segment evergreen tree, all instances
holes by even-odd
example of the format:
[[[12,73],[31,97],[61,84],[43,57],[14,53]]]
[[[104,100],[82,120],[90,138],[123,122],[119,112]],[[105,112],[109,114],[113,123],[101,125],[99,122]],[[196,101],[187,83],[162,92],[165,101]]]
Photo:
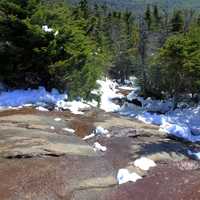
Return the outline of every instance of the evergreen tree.
[[[152,19],[151,9],[149,4],[148,3],[145,13],[145,17],[144,18],[148,26],[149,31],[151,29]]]
[[[183,31],[183,27],[184,23],[182,12],[178,10],[179,11],[175,11],[172,17],[171,21],[172,29],[171,28],[172,32],[181,32]]]
[[[161,20],[160,15],[158,10],[158,6],[156,5],[154,5],[153,10],[154,25],[154,27],[157,29],[159,27],[160,21]]]
[[[156,58],[155,66],[150,70],[156,71],[158,68],[160,72],[160,81],[155,84],[154,80],[151,84],[155,86],[157,83],[157,88],[160,92],[165,92],[170,95],[176,97],[180,94],[189,93],[194,93],[199,91],[200,83],[200,69],[199,65],[200,61],[200,38],[199,40],[200,28],[192,28],[189,33],[185,34],[180,34],[170,37],[166,42],[163,48],[160,49],[159,53]]]
[[[87,21],[83,19],[79,20],[74,20],[69,9],[61,4],[52,6],[42,5],[38,1],[34,0],[19,1],[13,0],[8,1],[3,0],[0,4],[0,10],[1,14],[0,21],[0,57],[1,61],[0,66],[0,79],[9,86],[14,87],[21,87],[25,88],[32,87],[45,86],[48,90],[54,87],[63,90],[67,89],[72,97],[76,96],[89,97],[91,91],[96,85],[96,81],[101,75],[108,58],[103,49],[99,50],[97,42],[93,41],[87,34],[84,28]]]

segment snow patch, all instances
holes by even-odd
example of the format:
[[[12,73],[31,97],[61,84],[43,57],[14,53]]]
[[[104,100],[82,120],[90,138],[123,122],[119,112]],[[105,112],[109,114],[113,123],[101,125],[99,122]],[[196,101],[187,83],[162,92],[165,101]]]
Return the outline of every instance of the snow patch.
[[[49,32],[53,32],[53,29],[48,27],[47,25],[43,25],[42,28],[43,31],[51,33]]]
[[[96,136],[95,135],[93,132],[92,134],[88,135],[83,138],[83,140],[88,140]]]
[[[40,111],[45,112],[49,111],[49,110],[41,106],[39,106],[35,108]]]
[[[67,128],[63,128],[64,131],[72,133],[75,133],[75,130],[73,129]]]
[[[199,160],[200,160],[200,152],[196,152],[189,150],[187,152],[188,156],[192,158],[192,159]]]
[[[142,170],[147,171],[152,167],[155,167],[156,165],[156,163],[152,160],[145,157],[142,157],[134,161],[134,165]]]
[[[101,145],[100,143],[96,142],[95,142],[93,146],[95,152],[96,151],[100,151],[104,152],[107,151],[107,147]]]
[[[62,100],[66,100],[68,98],[67,94],[60,94],[57,89],[52,89],[52,91],[50,92],[46,91],[44,87],[39,87],[38,89],[18,90],[9,91],[3,92],[0,94],[0,107],[6,108],[11,107],[18,107],[20,106],[27,107],[40,104],[43,103],[51,104],[55,104],[60,101]]]
[[[120,98],[125,97],[122,95],[117,93],[118,90],[116,89],[117,83],[115,83],[108,79],[104,80],[106,81],[100,80],[97,81],[97,82],[100,86],[99,90],[101,95],[101,99],[100,108],[105,111],[108,112],[115,112],[119,111],[120,107],[120,106],[113,103],[112,100],[112,99],[116,98]],[[99,92],[94,91],[92,92],[97,94]]]
[[[59,122],[63,120],[60,118],[55,118],[54,121]]]
[[[103,128],[103,127],[98,126],[97,128],[96,126],[95,133],[97,135],[106,135],[110,132],[108,130]]]
[[[81,115],[85,113],[83,111],[89,110],[91,108],[90,105],[87,104],[80,101],[74,101],[68,102],[64,101],[60,101],[57,103],[57,107],[62,109],[65,110],[69,110],[74,114],[81,114]]]
[[[140,179],[141,179],[143,178],[136,173],[135,172],[131,173],[126,169],[119,169],[117,176],[117,179],[119,184],[123,184],[129,182],[129,181],[131,182],[135,182]]]

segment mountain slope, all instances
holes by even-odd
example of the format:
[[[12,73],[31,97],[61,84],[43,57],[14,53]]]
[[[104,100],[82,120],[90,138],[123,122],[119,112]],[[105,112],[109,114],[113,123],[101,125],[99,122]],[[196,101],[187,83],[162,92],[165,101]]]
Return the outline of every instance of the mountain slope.
[[[184,8],[191,9],[200,10],[200,0],[87,0],[91,3],[94,4],[96,3],[105,4],[114,9],[126,9],[135,11],[139,11],[143,10],[146,6],[148,4],[157,4],[162,7],[171,9],[180,8]],[[67,2],[74,3],[78,2],[78,0],[66,0]]]

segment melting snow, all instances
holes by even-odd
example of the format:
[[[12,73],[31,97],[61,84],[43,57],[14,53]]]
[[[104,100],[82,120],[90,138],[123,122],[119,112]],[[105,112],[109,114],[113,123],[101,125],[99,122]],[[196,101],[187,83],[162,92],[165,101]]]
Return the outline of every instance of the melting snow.
[[[117,93],[118,90],[116,89],[117,83],[115,83],[108,79],[104,80],[106,81],[100,80],[99,80],[96,82],[100,85],[100,89],[101,99],[100,108],[105,111],[108,112],[114,112],[119,111],[120,107],[120,106],[113,103],[112,100],[114,98],[120,98],[125,97],[122,95]],[[94,94],[94,91],[93,92]]]
[[[95,142],[93,146],[95,151],[100,151],[104,152],[107,151],[107,147],[103,146],[97,142]]]
[[[41,106],[35,108],[40,111],[45,112],[49,111],[49,110]]]
[[[63,128],[63,130],[67,132],[74,133],[76,131],[73,129],[67,128]]]
[[[53,126],[50,127],[51,130],[55,130],[55,127]]]
[[[130,173],[127,169],[119,169],[117,176],[117,179],[119,184],[123,184],[129,182],[129,181],[131,182],[135,182],[140,179],[142,179],[142,177],[138,175],[139,174],[132,172],[134,173]]]
[[[151,167],[155,167],[156,165],[156,164],[153,160],[143,157],[140,158],[134,161],[134,165],[142,170],[146,171],[150,169]]]
[[[53,32],[53,29],[48,27],[47,25],[43,25],[42,28],[43,31],[48,32]]]
[[[63,119],[60,118],[55,118],[54,121],[59,122]]]
[[[192,159],[199,160],[200,160],[200,152],[194,152],[190,150],[187,151],[188,157],[189,155]]]
[[[65,94],[61,94],[55,89],[54,88],[51,92],[47,92],[44,87],[39,87],[38,89],[18,90],[3,92],[1,92],[0,97],[0,107],[8,108],[9,107],[17,107],[21,106],[26,107],[43,103],[55,104],[60,101],[63,100],[67,99],[67,95]]]
[[[63,101],[59,101],[57,104],[58,108],[64,109],[65,110],[69,110],[74,114],[84,114],[84,112],[82,111],[88,110],[90,109],[90,105],[87,104],[80,101],[75,101],[69,102]]]
[[[88,135],[83,138],[83,140],[87,140],[92,138],[96,136],[95,135],[93,132],[92,134]]]
[[[98,135],[106,135],[110,132],[108,130],[103,128],[103,127],[98,126],[95,130],[95,134]]]

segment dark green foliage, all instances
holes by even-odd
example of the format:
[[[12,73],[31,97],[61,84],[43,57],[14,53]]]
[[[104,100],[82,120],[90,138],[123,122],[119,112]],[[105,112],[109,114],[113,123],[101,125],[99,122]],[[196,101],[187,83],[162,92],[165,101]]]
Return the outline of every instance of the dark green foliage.
[[[172,29],[172,32],[181,32],[183,31],[183,27],[184,23],[183,16],[182,12],[179,10],[177,11],[175,11],[173,15],[171,21],[172,27],[171,31]]]
[[[77,96],[88,97],[91,91],[95,86],[96,79],[99,78],[104,70],[105,63],[108,57],[102,50],[98,49],[97,43],[91,40],[84,29],[84,24],[88,23],[84,19],[78,20],[73,20],[69,9],[60,4],[49,7],[46,5],[41,5],[38,1],[30,0],[18,1],[13,0],[9,1],[1,1],[0,8],[1,15],[0,16],[0,74],[1,81],[5,82],[8,86],[15,87],[21,87],[25,88],[30,87],[37,87],[41,85],[46,87],[49,89],[55,87],[61,90],[69,90],[71,96]],[[53,31],[46,32],[41,28],[45,25],[49,26]]]
[[[145,17],[144,18],[148,26],[149,31],[150,30],[152,22],[152,17],[150,5],[148,3],[145,13]]]
[[[199,40],[200,28],[193,28],[189,33],[185,34],[181,34],[174,36],[170,37],[166,42],[163,48],[161,48],[155,60],[155,64],[151,69],[153,79],[152,80],[152,84],[157,91],[172,95],[172,96],[184,93],[192,93],[199,92],[200,84],[200,38]],[[156,74],[159,74],[159,80],[155,78]]]

